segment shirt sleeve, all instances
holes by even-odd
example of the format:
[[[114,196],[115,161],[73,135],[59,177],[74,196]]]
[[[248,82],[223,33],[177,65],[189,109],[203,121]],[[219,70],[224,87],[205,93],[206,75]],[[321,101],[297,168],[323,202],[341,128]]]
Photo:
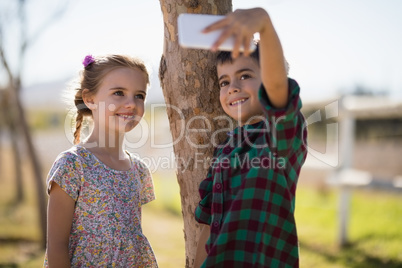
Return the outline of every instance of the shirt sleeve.
[[[195,211],[195,218],[197,222],[204,224],[210,225],[211,223],[211,214],[212,196],[212,192],[213,176],[212,172],[213,170],[212,166],[210,166],[208,172],[207,177],[200,183],[199,190],[200,197],[201,199]]]
[[[288,87],[289,95],[286,107],[279,109],[274,107],[271,103],[264,87],[261,87],[259,93],[259,98],[269,125],[270,130],[268,133],[268,143],[271,151],[282,157],[288,157],[292,152],[300,150],[300,148],[305,147],[307,135],[304,117],[303,116],[300,111],[302,104],[299,94],[300,90],[298,83],[294,80],[288,77]]]
[[[62,152],[56,159],[52,167],[49,172],[47,179],[47,191],[49,195],[53,182],[58,184],[74,201],[77,201],[81,187],[81,183],[83,176],[82,165],[77,155],[69,152]]]
[[[195,210],[195,218],[198,223],[210,225],[211,221],[212,193],[214,177],[214,162],[209,166],[208,172],[206,177],[200,184],[199,189],[200,201],[198,205]],[[212,161],[218,161],[217,160],[217,155],[220,148],[215,148],[213,156]]]
[[[139,165],[140,169],[139,172],[141,184],[140,195],[140,199],[141,205],[143,205],[155,200],[154,186],[152,177],[148,167],[141,161],[139,159]]]

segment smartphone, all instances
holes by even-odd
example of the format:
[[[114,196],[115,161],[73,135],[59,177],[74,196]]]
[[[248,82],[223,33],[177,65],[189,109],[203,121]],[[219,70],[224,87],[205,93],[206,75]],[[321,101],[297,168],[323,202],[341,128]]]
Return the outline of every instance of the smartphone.
[[[225,17],[221,15],[199,14],[182,13],[178,17],[178,39],[180,46],[185,48],[206,49],[210,49],[215,42],[221,34],[222,30],[218,30],[208,33],[202,33],[202,30],[211,24],[220,20]],[[232,51],[234,44],[234,38],[230,37],[223,43],[219,46],[218,50]],[[250,51],[253,51],[255,49],[255,45],[253,41],[250,44]],[[244,50],[244,46],[240,46],[240,51]]]

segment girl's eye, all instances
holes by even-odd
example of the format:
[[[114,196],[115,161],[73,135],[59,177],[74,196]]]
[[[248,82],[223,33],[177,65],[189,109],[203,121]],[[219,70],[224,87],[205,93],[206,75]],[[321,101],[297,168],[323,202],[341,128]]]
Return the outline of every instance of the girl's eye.
[[[114,95],[119,96],[124,96],[124,95],[123,91],[117,91],[113,93]]]
[[[229,83],[226,81],[221,81],[219,84],[219,85],[221,88],[227,86]]]
[[[137,99],[145,100],[145,96],[143,94],[139,94],[134,97]]]

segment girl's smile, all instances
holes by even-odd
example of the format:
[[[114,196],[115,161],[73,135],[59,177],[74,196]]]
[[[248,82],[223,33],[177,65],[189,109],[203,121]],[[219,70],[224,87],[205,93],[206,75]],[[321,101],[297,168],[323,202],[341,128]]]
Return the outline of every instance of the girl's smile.
[[[134,120],[135,117],[133,113],[129,114],[125,114],[119,113],[120,114],[116,114],[116,115],[126,121],[130,121]]]

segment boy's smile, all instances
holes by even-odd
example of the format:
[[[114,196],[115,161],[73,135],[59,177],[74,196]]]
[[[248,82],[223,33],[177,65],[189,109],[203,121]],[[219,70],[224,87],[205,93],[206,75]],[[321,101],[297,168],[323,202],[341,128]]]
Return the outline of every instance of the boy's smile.
[[[233,101],[234,102],[230,102],[230,105],[233,106],[239,105],[243,103],[249,99],[247,98],[241,98],[241,99]]]
[[[238,121],[240,125],[248,124],[252,124],[262,120],[263,109],[262,108],[258,98],[258,93],[262,82],[260,74],[260,68],[257,62],[253,58],[241,56],[230,63],[218,64],[217,68],[220,90],[220,101],[224,110],[229,116]]]

